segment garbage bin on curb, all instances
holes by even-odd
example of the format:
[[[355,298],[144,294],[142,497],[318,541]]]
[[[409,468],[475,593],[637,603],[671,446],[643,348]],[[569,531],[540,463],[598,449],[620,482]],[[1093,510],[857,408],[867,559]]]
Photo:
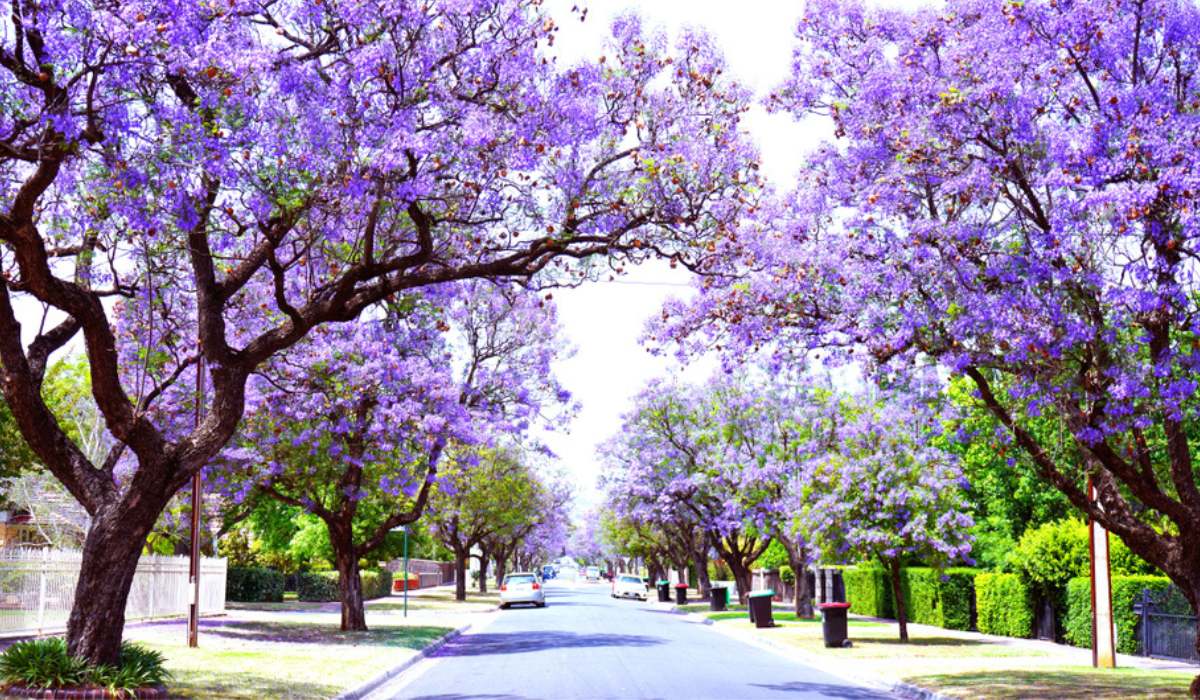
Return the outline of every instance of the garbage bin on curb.
[[[721,586],[712,586],[710,589],[710,611],[723,611],[727,609],[728,597],[728,588]]]
[[[687,603],[687,590],[688,586],[684,583],[680,583],[675,585],[675,602],[679,605],[683,605]]]
[[[772,602],[775,592],[770,589],[762,591],[755,591],[747,595],[748,607],[750,611],[750,618],[757,628],[769,628],[775,626],[773,619],[773,606]]]
[[[818,606],[822,614],[823,633],[825,646],[831,648],[849,647],[851,643],[848,637],[848,611],[850,603],[833,602],[835,603],[823,603]]]
[[[669,581],[665,580],[659,580],[656,585],[658,596],[658,602],[670,602],[670,596]]]

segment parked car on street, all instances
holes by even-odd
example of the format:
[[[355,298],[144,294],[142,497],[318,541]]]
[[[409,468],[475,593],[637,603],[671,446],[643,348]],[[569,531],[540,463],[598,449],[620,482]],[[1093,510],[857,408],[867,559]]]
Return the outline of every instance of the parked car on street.
[[[549,580],[554,578],[556,574],[554,567],[551,565],[546,565],[542,567],[541,573],[543,580]]]
[[[598,567],[592,566],[586,567],[585,574],[586,580],[591,581],[600,581],[600,571]]]
[[[512,605],[521,603],[532,604],[538,607],[545,607],[546,603],[543,588],[536,574],[529,572],[520,572],[506,575],[500,587],[500,607],[505,610]]]
[[[614,577],[612,585],[612,597],[617,598],[633,598],[647,601],[648,595],[647,589],[642,579],[636,576],[622,574]]]

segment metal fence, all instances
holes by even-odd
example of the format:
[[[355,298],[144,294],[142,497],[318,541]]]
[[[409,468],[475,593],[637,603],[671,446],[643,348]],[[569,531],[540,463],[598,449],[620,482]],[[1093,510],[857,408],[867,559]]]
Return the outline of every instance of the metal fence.
[[[1138,633],[1140,644],[1140,654],[1149,656],[1200,662],[1200,656],[1196,649],[1197,619],[1183,595],[1174,585],[1161,592],[1153,592],[1144,588],[1141,598],[1134,606],[1134,612],[1140,616]]]
[[[0,549],[0,637],[37,635],[64,631],[72,605],[82,557],[80,552],[44,549]],[[187,557],[143,555],[139,562],[127,603],[125,617],[127,621],[169,617],[186,616],[192,593],[189,577],[189,561]],[[201,564],[201,615],[219,614],[225,611],[226,559],[203,558]]]

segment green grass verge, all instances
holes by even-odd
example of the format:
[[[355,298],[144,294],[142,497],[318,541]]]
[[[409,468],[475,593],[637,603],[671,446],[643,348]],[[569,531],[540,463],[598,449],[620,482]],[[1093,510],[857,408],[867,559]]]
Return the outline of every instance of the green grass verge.
[[[397,665],[451,630],[445,627],[429,626],[387,626],[375,624],[369,632],[341,632],[336,624],[311,624],[287,622],[232,621],[219,627],[202,629],[200,647],[192,650],[177,636],[175,626],[143,638],[139,642],[166,655],[166,666],[175,678],[171,684],[172,697],[195,699],[218,698],[236,700],[259,698],[313,699],[328,698],[361,684]]]
[[[1057,698],[1063,700],[1089,700],[1095,698],[1182,698],[1187,696],[1187,688],[1193,677],[1186,673],[1125,668],[1111,669],[1095,669],[1088,667],[1053,666],[1027,670],[1001,670],[913,676],[904,679],[908,682],[946,694],[988,700],[1011,700],[1019,698]]]
[[[800,618],[793,612],[782,612],[774,611],[773,616],[774,621],[795,622],[793,623],[820,625],[822,620],[818,617],[808,618]],[[715,621],[732,620],[749,620],[749,612],[727,611],[706,614],[707,618]],[[852,619],[847,622],[850,627],[883,627],[885,623]]]

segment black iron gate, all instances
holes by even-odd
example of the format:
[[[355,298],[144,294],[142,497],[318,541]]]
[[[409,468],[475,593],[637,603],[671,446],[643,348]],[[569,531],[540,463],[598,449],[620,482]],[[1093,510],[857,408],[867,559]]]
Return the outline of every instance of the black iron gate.
[[[1141,598],[1134,607],[1134,612],[1139,615],[1140,655],[1200,662],[1196,647],[1196,632],[1197,618],[1193,615],[1186,600],[1176,587],[1171,586],[1163,592],[1153,592],[1148,589],[1143,590]]]

